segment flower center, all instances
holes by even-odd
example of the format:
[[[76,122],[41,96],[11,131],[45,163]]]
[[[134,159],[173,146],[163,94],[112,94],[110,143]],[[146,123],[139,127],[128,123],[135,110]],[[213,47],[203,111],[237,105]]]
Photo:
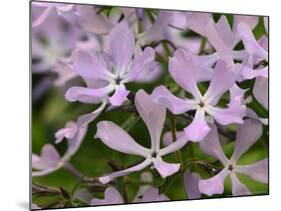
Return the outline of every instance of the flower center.
[[[234,169],[233,165],[231,163],[228,167],[228,170],[231,171]]]
[[[205,107],[205,103],[202,101],[200,101],[198,105],[202,108]]]
[[[153,152],[151,156],[154,158],[158,157],[157,156],[157,153],[155,152]]]
[[[120,83],[122,79],[119,77],[118,76],[115,80],[116,84],[119,85],[120,85]]]

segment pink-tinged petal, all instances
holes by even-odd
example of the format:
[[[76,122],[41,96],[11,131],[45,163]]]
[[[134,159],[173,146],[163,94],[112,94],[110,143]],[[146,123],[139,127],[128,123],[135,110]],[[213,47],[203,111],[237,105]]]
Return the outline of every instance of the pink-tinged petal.
[[[240,182],[235,173],[232,173],[231,172],[230,177],[232,184],[232,195],[235,196],[251,195],[251,193],[247,187],[245,185]]]
[[[84,127],[88,125],[88,124],[96,119],[104,109],[107,103],[106,102],[105,100],[95,111],[82,115],[78,117],[77,122],[78,127]]]
[[[65,85],[68,81],[70,81],[78,76],[76,72],[73,70],[71,66],[65,63],[58,63],[51,71],[55,72],[58,76],[55,80],[54,82],[56,86],[60,86],[61,87]]]
[[[135,100],[135,105],[138,112],[141,117],[145,123],[149,131],[151,140],[151,149],[154,151],[158,152],[158,151],[160,147],[160,138],[165,121],[166,115],[166,111],[165,107],[152,101],[152,97],[148,95],[145,91],[141,90],[139,90],[136,95]]]
[[[198,141],[202,141],[210,131],[210,129],[206,122],[205,117],[205,112],[203,109],[199,108],[198,108],[196,112],[195,116],[193,120],[184,130],[189,140],[196,142]]]
[[[244,95],[247,90],[246,89],[242,89],[238,86],[235,84],[234,83],[233,87],[231,87],[229,91],[230,91],[230,101],[228,105],[230,107],[240,106],[244,104]]]
[[[248,25],[251,29],[253,29],[257,26],[259,19],[259,17],[257,16],[238,15],[234,15],[233,22],[233,31],[236,35],[237,37],[238,33],[238,26],[240,23],[244,23]]]
[[[254,119],[255,119],[261,122],[262,124],[267,125],[268,125],[268,118],[261,118],[257,115],[255,111],[249,108],[247,108],[246,111],[246,116],[251,118]]]
[[[187,169],[184,173],[184,184],[185,190],[188,195],[188,199],[196,199],[201,198],[201,192],[199,190],[199,185],[200,175],[196,173],[191,173],[189,169]]]
[[[47,144],[45,145],[44,145],[41,151],[41,155],[40,156],[33,154],[32,157],[32,168],[40,170],[43,170],[48,168],[52,168],[58,165],[58,164],[60,160],[60,156],[54,146],[50,145],[51,144]]]
[[[223,125],[227,125],[233,123],[243,124],[243,118],[246,114],[246,106],[244,105],[236,105],[234,106],[233,106],[225,108],[221,108],[210,106],[206,109],[206,112],[210,115],[218,122]]]
[[[186,23],[188,28],[193,31],[203,36],[205,36],[205,28],[208,23],[212,18],[212,14],[210,13],[204,13],[196,12],[192,12],[187,15],[187,23]]]
[[[152,159],[153,165],[158,172],[161,176],[163,178],[165,178],[174,174],[179,171],[180,165],[181,164],[169,163],[168,163],[164,161],[157,158]]]
[[[242,74],[243,78],[248,79],[252,79],[257,77],[261,77],[268,78],[268,67],[269,66],[258,69],[255,69],[251,68],[248,66],[244,66],[242,69]]]
[[[166,132],[163,137],[163,145],[166,146],[167,146],[173,143],[172,133],[170,132]],[[184,137],[186,136],[184,135],[186,135],[184,131],[177,131],[176,134],[176,140],[178,140]]]
[[[68,122],[67,122],[65,127],[61,129],[58,130],[55,134],[56,141],[54,142],[57,144],[61,142],[64,138],[70,139],[74,137],[76,132],[77,132],[77,126],[75,122],[70,121]]]
[[[196,83],[195,72],[196,72],[195,68],[193,64],[192,56],[186,51],[182,49],[179,49],[175,52],[173,57],[169,59],[169,71],[172,77],[182,88],[191,93],[192,93],[195,98],[199,98],[201,95]]]
[[[123,82],[126,83],[136,80],[141,73],[142,72],[146,70],[147,66],[151,64],[154,60],[155,55],[155,51],[150,47],[146,47],[148,48],[145,48],[141,55],[134,59],[131,70],[130,70],[126,76],[124,76]]]
[[[104,80],[108,80],[114,76],[104,65],[98,57],[98,56],[91,52],[90,51],[77,49],[78,50],[74,50],[71,56],[71,59],[73,63],[73,68],[80,76],[86,80],[95,80],[99,79]]]
[[[86,188],[83,188],[79,189],[75,191],[73,196],[73,200],[77,199],[87,204],[88,205],[92,204],[91,203],[91,201],[93,197],[90,191]]]
[[[206,180],[201,179],[199,182],[199,188],[200,192],[209,196],[216,194],[222,194],[224,191],[224,183],[225,179],[229,174],[229,173],[228,169],[224,168],[221,172],[214,176],[209,179],[204,179]]]
[[[268,173],[268,169],[269,171],[268,164],[268,158],[261,160],[256,162],[256,163],[251,164],[242,166],[236,166],[236,171],[247,175],[251,177],[253,179],[264,183],[268,183],[268,178],[269,180]]]
[[[105,191],[104,195],[104,199],[92,199],[91,201],[91,205],[105,205],[116,204],[120,204],[124,203],[123,199],[121,195],[118,190],[112,187],[108,187]]]
[[[213,76],[207,91],[204,96],[204,98],[209,104],[214,105],[216,104],[219,99],[220,95],[221,96],[232,87],[235,83],[235,82],[240,75],[240,71],[241,67],[240,65],[230,65],[225,62],[226,61],[220,60],[216,63],[216,64]]]
[[[150,159],[146,159],[146,160],[137,165],[134,166],[127,169],[122,170],[120,171],[114,172],[105,176],[100,177],[99,180],[101,183],[105,184],[109,182],[118,177],[124,176],[131,173],[142,170],[143,169],[147,167],[152,164],[152,160]]]
[[[131,62],[134,51],[135,45],[135,38],[133,30],[129,27],[127,22],[123,21],[115,27],[112,30],[109,34],[107,38],[108,49],[107,50],[113,61],[115,66],[114,65],[114,70],[117,74],[121,75],[125,73],[127,68],[128,68],[129,63]]]
[[[135,82],[144,83],[150,83],[158,79],[163,72],[161,66],[161,64],[157,62],[153,62],[151,63],[145,67],[143,71],[141,71],[135,80]]]
[[[121,85],[116,85],[115,87],[115,91],[113,95],[109,98],[109,103],[110,101],[111,105],[116,106],[121,106],[127,99],[127,97],[130,91],[129,92],[123,84],[119,84]]]
[[[222,57],[231,55],[232,48],[234,47],[234,39],[229,28],[229,26],[225,16],[222,16],[222,17],[217,24],[215,23],[213,19],[210,19],[208,24],[206,25],[205,32],[207,38],[210,43]],[[221,33],[226,33],[227,36],[225,36]]]
[[[170,199],[164,194],[160,194],[158,189],[153,187],[152,187],[146,191],[143,195],[143,198],[138,202],[150,202],[165,201],[169,201]]]
[[[257,77],[254,85],[253,92],[254,95],[257,100],[262,106],[268,110],[269,97],[268,96],[268,87],[269,89],[268,83],[268,79],[263,77]]]
[[[102,121],[97,124],[97,131],[95,136],[96,138],[100,138],[103,143],[112,149],[128,154],[139,155],[145,157],[149,154],[149,150],[143,147],[136,142],[135,141],[128,133],[117,125],[112,122],[108,121]]]
[[[98,103],[104,100],[115,88],[115,86],[111,84],[101,88],[96,89],[81,87],[73,87],[69,88],[65,94],[66,101],[67,100],[71,102],[79,101],[85,103]]]
[[[195,110],[197,107],[198,102],[197,104],[194,100],[183,99],[179,98],[174,95],[164,86],[159,86],[155,88],[152,93],[151,96],[153,100],[154,101],[164,106],[170,110],[173,114],[181,114],[186,112],[190,110]]]
[[[240,158],[240,156],[250,149],[250,147],[256,143],[261,136],[262,134],[262,126],[260,122],[256,120],[252,119],[248,119],[244,121],[244,124],[239,126],[236,136],[235,147],[231,160],[235,162]]]
[[[202,150],[203,151],[207,154],[211,155],[220,160],[222,164],[227,165],[228,161],[228,159],[225,155],[220,143],[216,126],[212,124],[213,125],[210,125],[211,130],[204,140],[200,142],[200,146]]]
[[[268,52],[259,45],[254,36],[250,28],[247,24],[241,23],[238,26],[238,31],[245,47],[246,51],[251,55],[253,55],[259,57],[263,59],[268,60]]]

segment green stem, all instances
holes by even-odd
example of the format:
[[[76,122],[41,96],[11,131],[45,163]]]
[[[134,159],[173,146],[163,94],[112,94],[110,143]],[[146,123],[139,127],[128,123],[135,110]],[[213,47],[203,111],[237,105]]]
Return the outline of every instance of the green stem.
[[[176,135],[176,120],[174,115],[172,115],[171,119],[170,117],[171,121],[171,128],[172,138],[173,142],[175,142],[177,138]],[[184,163],[182,158],[181,151],[179,150],[177,151],[176,152],[176,157],[179,163],[180,161],[181,165],[181,167]]]

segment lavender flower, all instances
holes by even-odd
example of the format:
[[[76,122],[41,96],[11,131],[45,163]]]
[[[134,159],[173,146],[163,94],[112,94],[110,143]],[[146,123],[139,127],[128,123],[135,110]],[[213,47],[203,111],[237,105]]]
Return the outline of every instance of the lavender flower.
[[[103,183],[107,183],[116,178],[117,177],[123,176],[136,171],[139,171],[151,165],[156,169],[163,178],[165,178],[175,173],[179,170],[180,164],[174,164],[168,163],[162,160],[162,156],[164,156],[168,154],[176,151],[182,147],[187,142],[185,137],[162,149],[160,149],[160,138],[164,124],[166,115],[166,111],[164,107],[158,104],[153,102],[150,96],[146,94],[143,90],[137,92],[135,100],[135,104],[138,112],[144,121],[149,131],[151,140],[151,148],[149,149],[144,147],[140,145],[136,142],[121,128],[112,122],[108,121],[102,121],[97,124],[97,129],[96,138],[100,138],[102,142],[112,149],[128,154],[138,155],[143,157],[146,159],[139,164],[124,170],[118,171],[105,176],[100,177],[99,180]]]
[[[238,165],[237,162],[242,154],[249,150],[252,145],[255,144],[262,134],[262,127],[260,122],[256,120],[252,120],[248,119],[239,128],[236,135],[235,148],[233,153],[230,159],[226,157],[222,149],[219,141],[216,127],[213,125],[210,126],[212,130],[202,142],[200,142],[201,149],[206,153],[215,157],[223,164],[224,168],[216,175],[208,179],[201,179],[199,183],[199,188],[200,192],[209,195],[218,194],[222,194],[224,190],[224,182],[225,178],[229,175],[232,183],[232,193],[234,196],[241,195],[250,195],[251,193],[247,187],[239,181],[235,173],[240,173],[245,174],[249,176],[253,179],[264,183],[268,183],[268,160],[267,158],[256,162],[256,163],[245,165]]]
[[[233,123],[241,124],[245,115],[245,105],[236,102],[235,97],[231,100],[227,108],[220,108],[216,106],[221,96],[232,87],[234,86],[236,80],[239,75],[240,65],[229,66],[223,61],[218,61],[215,68],[213,77],[211,81],[208,89],[204,95],[201,94],[197,85],[195,77],[196,70],[193,65],[191,57],[186,51],[179,49],[169,61],[169,71],[173,79],[185,90],[189,92],[193,95],[194,99],[181,99],[173,95],[166,87],[162,86],[155,88],[152,94],[153,100],[165,106],[174,114],[181,114],[192,110],[196,110],[195,116],[191,124],[187,126],[184,130],[188,138],[193,141],[200,141],[209,133],[210,129],[207,124],[205,118],[205,113],[208,113],[215,120],[221,124],[225,125]]]
[[[187,169],[184,173],[184,177],[183,175],[184,180],[184,184],[185,190],[188,195],[188,199],[196,199],[201,198],[201,192],[199,191],[199,187],[200,175],[196,173],[191,173],[189,169]]]

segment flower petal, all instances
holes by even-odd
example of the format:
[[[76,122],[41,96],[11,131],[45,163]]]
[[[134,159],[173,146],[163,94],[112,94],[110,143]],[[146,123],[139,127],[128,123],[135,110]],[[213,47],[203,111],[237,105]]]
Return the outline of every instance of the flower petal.
[[[199,190],[199,185],[200,175],[196,173],[191,173],[189,169],[187,169],[184,173],[184,182],[185,190],[188,195],[188,199],[196,199],[201,198],[201,192]]]
[[[193,120],[184,130],[189,140],[196,142],[199,141],[203,140],[210,131],[210,129],[206,122],[205,117],[205,112],[203,109],[199,108],[198,108],[196,112],[195,116]]]
[[[249,68],[251,67],[245,65],[244,67],[243,65],[242,72],[242,76],[246,79],[252,79],[257,77],[261,77],[268,78],[268,66],[258,69]]]
[[[222,164],[227,165],[228,161],[228,159],[225,155],[220,143],[216,126],[213,124],[210,125],[211,130],[203,141],[200,142],[200,146],[202,150],[203,151],[208,154],[220,160]]]
[[[114,85],[110,84],[104,87],[95,89],[82,87],[74,86],[75,87],[70,87],[65,94],[66,101],[67,100],[71,102],[79,101],[85,103],[98,103],[105,99],[113,90],[114,92]]]
[[[251,195],[251,193],[247,187],[243,184],[240,182],[235,173],[231,173],[230,176],[232,184],[232,195],[234,196]]]
[[[172,132],[168,131],[170,132],[166,132],[163,137],[163,145],[166,146],[167,146],[173,143],[173,141]],[[176,140],[178,140],[186,135],[184,131],[176,131]]]
[[[101,183],[105,184],[109,182],[118,177],[124,176],[133,172],[139,171],[145,168],[151,164],[152,162],[152,160],[150,159],[146,159],[146,160],[137,165],[134,166],[127,169],[122,170],[120,171],[114,172],[108,175],[100,177],[99,180]]]
[[[145,157],[147,157],[149,150],[140,145],[124,130],[117,125],[112,122],[108,121],[102,121],[97,124],[97,131],[95,136],[96,138],[100,138],[103,143],[109,147],[120,152],[128,154],[139,155]]]
[[[123,21],[120,23],[112,29],[108,36],[106,41],[108,46],[107,52],[108,52],[112,59],[114,63],[115,73],[119,75],[119,76],[123,74],[126,70],[132,58],[134,52],[135,44],[135,39],[134,32],[129,27],[127,21]]]
[[[180,164],[170,163],[168,163],[164,161],[157,158],[155,158],[151,161],[153,161],[153,164],[156,170],[158,171],[162,178],[165,178],[172,175],[178,171],[180,167]]]
[[[143,195],[143,198],[138,202],[156,202],[165,201],[169,201],[169,199],[166,195],[162,194],[159,194],[159,190],[156,188],[152,187],[146,191]]]
[[[268,96],[269,92],[268,91],[269,87],[268,83],[268,79],[263,77],[257,77],[254,85],[253,92],[254,95],[257,100],[264,108],[268,110],[269,97]]]
[[[182,99],[175,96],[164,86],[159,86],[155,88],[152,93],[151,96],[153,100],[154,101],[164,106],[170,110],[173,114],[181,114],[186,112],[190,110],[194,110],[197,108],[197,104],[194,100]]]
[[[208,23],[212,18],[212,14],[210,13],[204,13],[192,12],[187,14],[187,20],[186,20],[188,28],[193,31],[203,36],[205,36],[205,28]]]
[[[116,85],[115,87],[115,91],[113,95],[109,98],[109,103],[110,101],[111,105],[116,106],[121,106],[127,99],[127,97],[130,91],[129,92],[123,84],[119,84],[121,85]]]
[[[108,187],[105,191],[104,195],[104,199],[92,199],[91,201],[91,205],[107,205],[116,204],[120,204],[124,203],[124,201],[121,195],[118,190],[112,187]]]
[[[154,151],[158,152],[158,151],[160,147],[160,138],[165,121],[166,115],[166,111],[165,107],[152,101],[152,99],[145,91],[141,90],[139,90],[136,95],[135,100],[135,105],[136,107],[138,112],[145,123],[149,131],[151,140],[151,149]]]
[[[201,97],[201,95],[196,83],[195,72],[195,68],[193,64],[192,57],[188,52],[182,49],[179,49],[175,52],[173,57],[169,59],[169,71],[172,77],[182,88],[191,93],[196,99]]]
[[[252,16],[248,15],[250,16],[244,15],[234,15],[233,22],[233,30],[236,35],[238,34],[238,27],[239,23],[244,23],[248,25],[251,29],[253,29],[257,26],[259,19],[259,17],[257,16]]]
[[[236,80],[240,75],[240,65],[230,65],[225,62],[226,61],[220,60],[216,63],[216,64],[213,76],[207,91],[206,92],[204,96],[204,98],[209,104],[214,105],[216,104],[220,97],[234,85]]]
[[[261,136],[262,134],[262,127],[261,123],[257,120],[252,119],[248,119],[244,121],[244,124],[239,126],[236,136],[235,147],[231,160],[235,162],[240,158],[240,156],[250,149],[251,146],[256,143]]]
[[[247,24],[243,23],[239,23],[241,24],[238,24],[238,31],[240,35],[246,50],[250,55],[257,56],[257,57],[265,59],[267,62],[268,60],[268,52],[259,45],[254,36],[250,28]]]
[[[255,180],[265,183],[268,183],[268,162],[268,158],[261,160],[256,162],[256,163],[251,164],[242,166],[236,166],[236,171],[247,175],[254,179]]]
[[[209,196],[213,195],[214,194],[222,194],[224,191],[224,183],[225,179],[229,174],[229,173],[228,169],[224,168],[222,171],[213,177],[212,177],[209,179],[202,180],[202,178],[199,182],[199,188],[200,192]]]

